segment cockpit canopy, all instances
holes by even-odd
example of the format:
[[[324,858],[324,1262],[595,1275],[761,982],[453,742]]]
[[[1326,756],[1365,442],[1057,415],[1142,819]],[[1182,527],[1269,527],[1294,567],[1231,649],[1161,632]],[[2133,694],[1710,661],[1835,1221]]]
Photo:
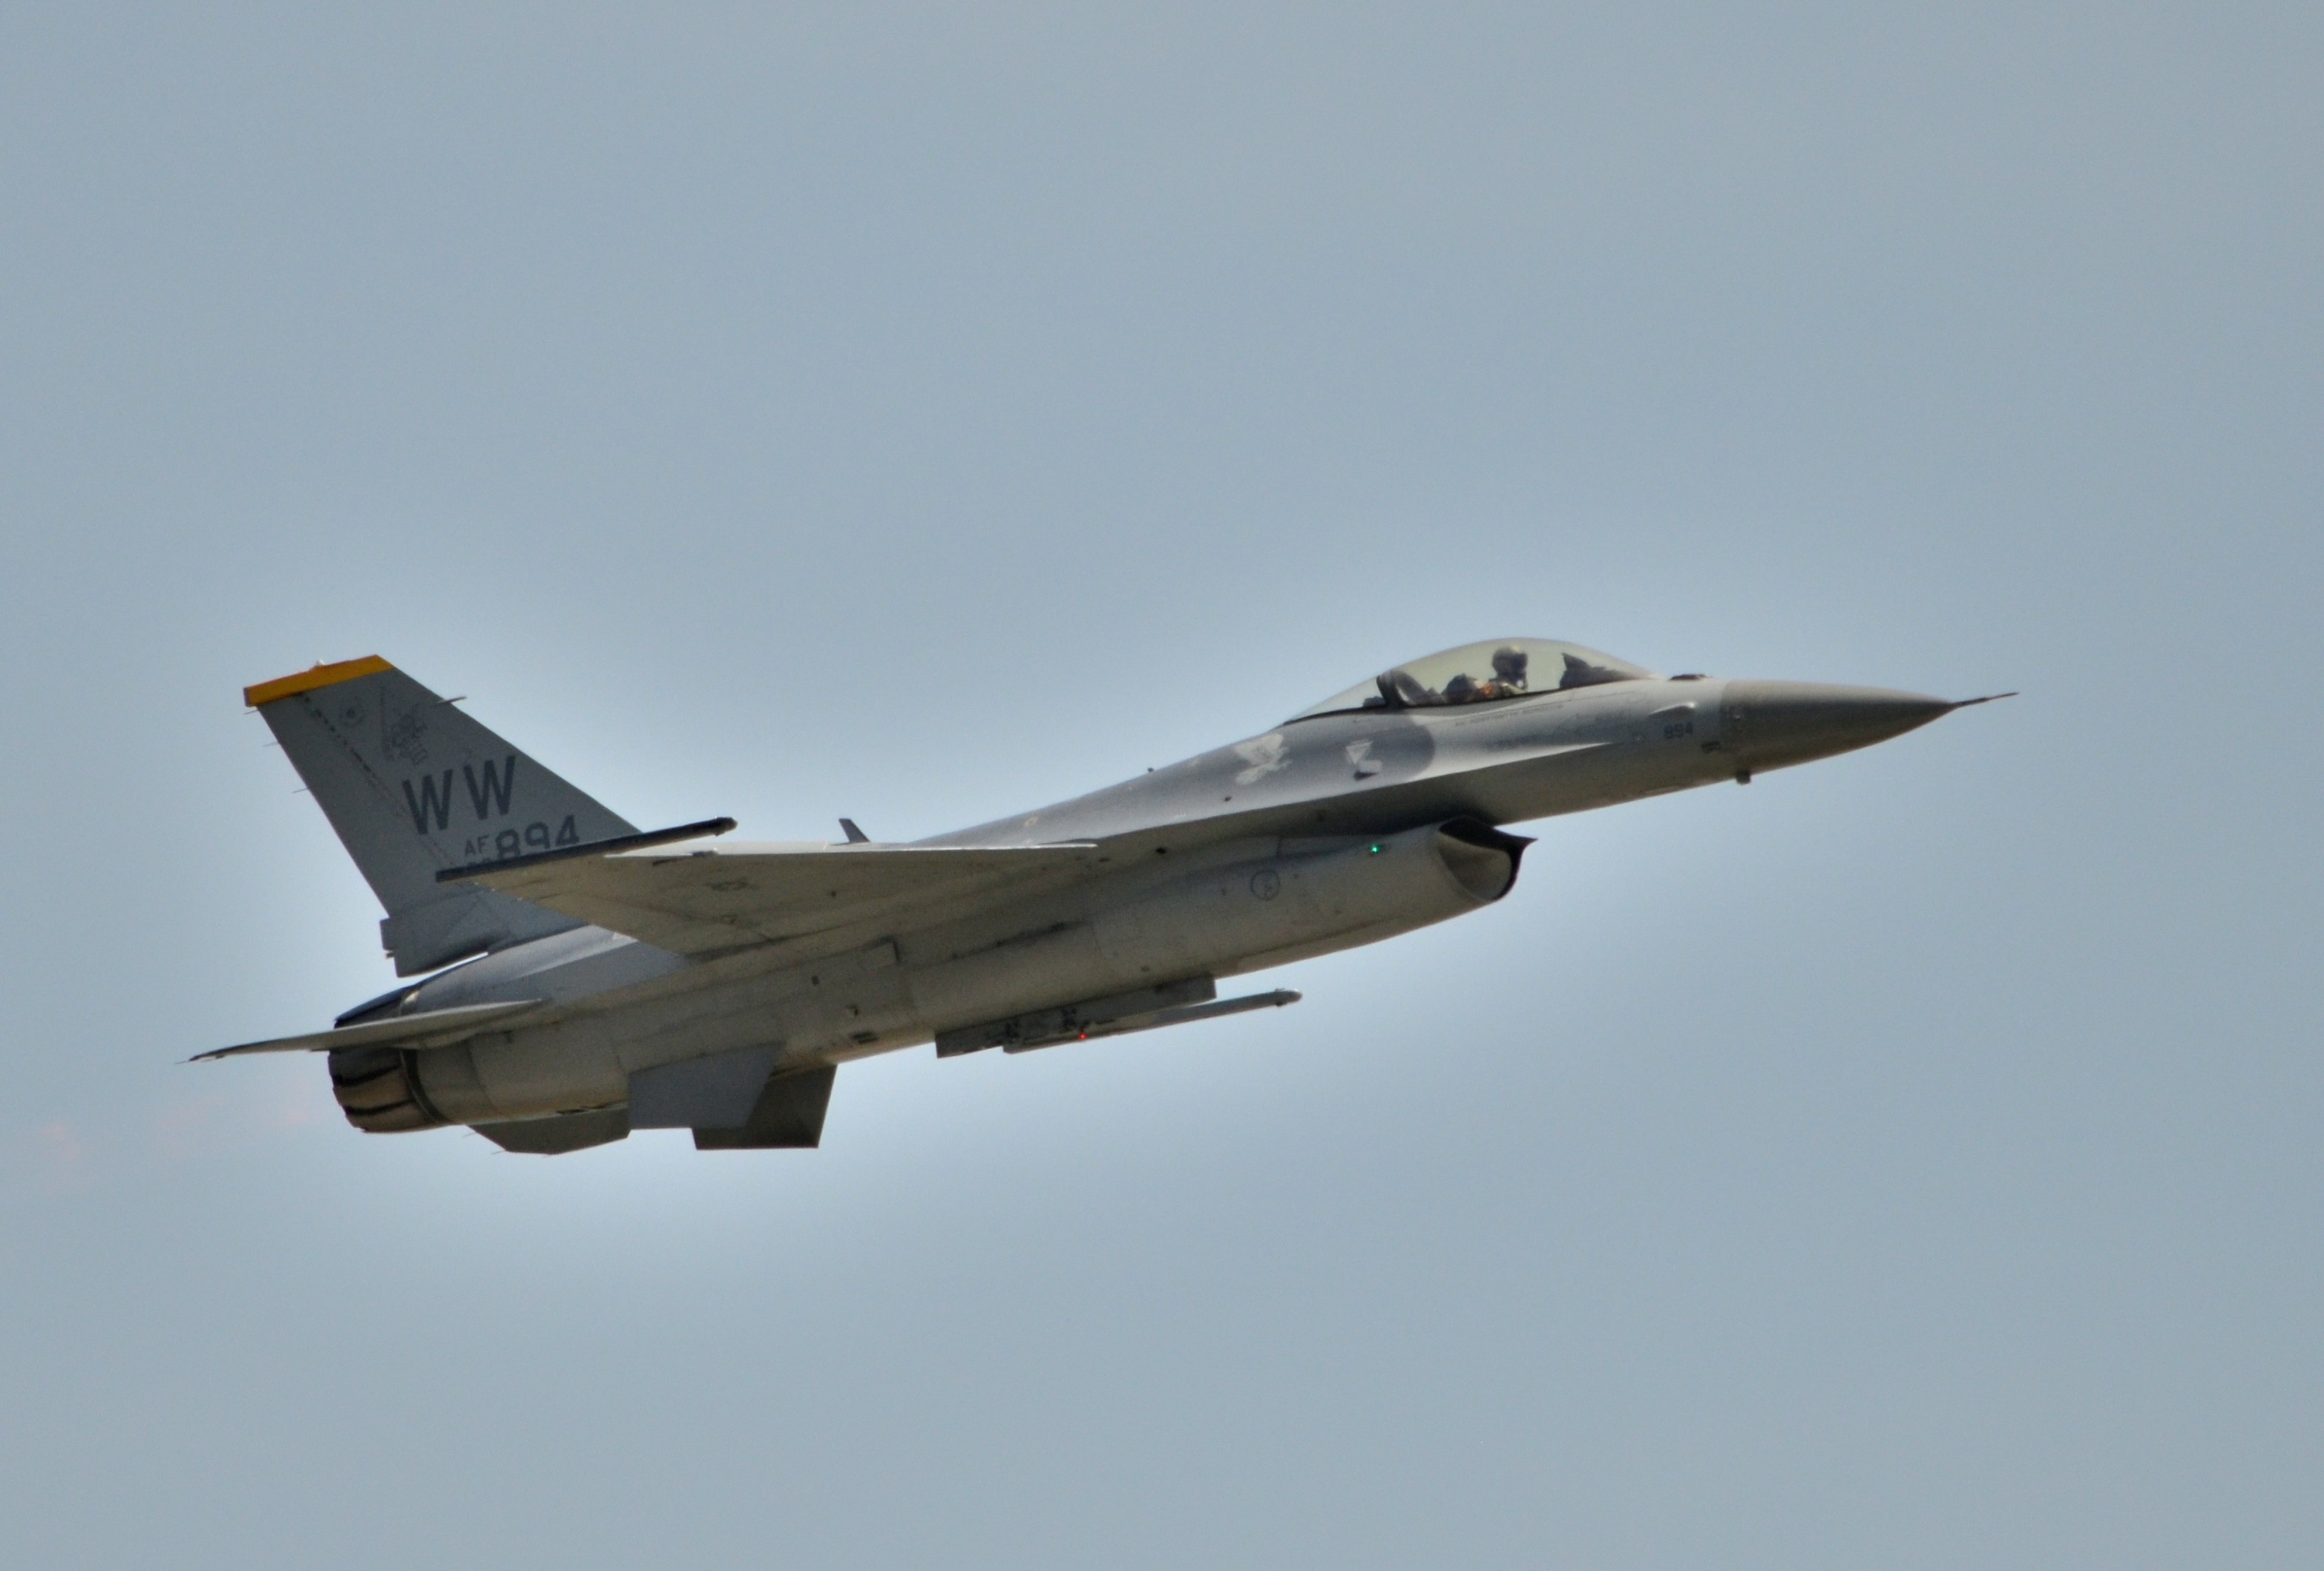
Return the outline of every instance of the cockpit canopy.
[[[1648,678],[1655,673],[1582,646],[1556,641],[1518,638],[1480,642],[1445,651],[1397,667],[1294,716],[1293,721],[1348,711],[1383,711],[1496,702],[1609,682]]]

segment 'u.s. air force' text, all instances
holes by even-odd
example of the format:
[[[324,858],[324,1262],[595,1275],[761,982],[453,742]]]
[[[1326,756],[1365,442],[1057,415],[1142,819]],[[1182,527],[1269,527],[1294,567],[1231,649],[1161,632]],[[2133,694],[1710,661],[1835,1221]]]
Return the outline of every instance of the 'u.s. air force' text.
[[[479,824],[509,816],[518,757],[511,753],[500,765],[487,760],[480,770],[472,765],[403,781],[401,786],[418,834],[446,831],[459,797],[453,785],[456,775],[466,786],[466,796]],[[574,817],[567,814],[553,833],[546,820],[508,827],[488,833],[481,830],[467,840],[461,856],[470,863],[580,843]]]

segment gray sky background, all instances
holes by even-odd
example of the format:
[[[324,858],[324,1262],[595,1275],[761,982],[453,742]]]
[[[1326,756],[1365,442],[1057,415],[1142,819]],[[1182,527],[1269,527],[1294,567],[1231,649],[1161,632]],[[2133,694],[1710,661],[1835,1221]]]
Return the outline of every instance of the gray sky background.
[[[2324,661],[2324,14],[2313,5],[915,8],[14,5],[0,13],[0,873],[9,892],[0,964],[0,1522],[23,1565],[255,1567],[761,1563],[824,1566],[2299,1566],[2324,1560],[2317,674]],[[643,824],[733,813],[752,837],[917,836],[1073,794],[1255,730],[1401,657],[1507,633],[1574,638],[1660,669],[2026,694],[1846,760],[1545,826],[1514,898],[1461,922],[1280,974],[1298,1009],[1017,1059],[894,1055],[842,1075],[821,1152],[699,1156],[667,1134],[551,1161],[503,1156],[473,1135],[357,1136],[310,1058],[183,1067],[206,1047],[313,1028],[388,984],[370,898],[237,690],[319,660],[383,652]]]

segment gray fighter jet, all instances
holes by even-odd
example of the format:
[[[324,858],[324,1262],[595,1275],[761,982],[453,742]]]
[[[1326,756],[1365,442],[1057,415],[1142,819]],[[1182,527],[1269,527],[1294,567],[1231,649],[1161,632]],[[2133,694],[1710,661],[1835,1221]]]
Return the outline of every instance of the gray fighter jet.
[[[1971,703],[1859,687],[1660,675],[1570,642],[1514,638],[1462,647],[1391,669],[1246,740],[1038,811],[909,844],[879,844],[843,818],[843,844],[714,843],[735,825],[724,818],[643,833],[380,658],[327,664],[245,690],[386,910],[381,938],[405,984],[343,1013],[330,1030],[205,1053],[326,1051],[336,1097],[356,1129],[381,1133],[466,1124],[511,1151],[557,1153],[620,1140],[637,1128],[689,1129],[699,1149],[815,1147],[839,1064],[933,1040],[938,1056],[1036,1049],[1296,1003],[1287,990],[1220,998],[1220,980],[1379,939],[1476,910],[1508,894],[1529,842],[1504,826],[1729,780],[1866,747]]]

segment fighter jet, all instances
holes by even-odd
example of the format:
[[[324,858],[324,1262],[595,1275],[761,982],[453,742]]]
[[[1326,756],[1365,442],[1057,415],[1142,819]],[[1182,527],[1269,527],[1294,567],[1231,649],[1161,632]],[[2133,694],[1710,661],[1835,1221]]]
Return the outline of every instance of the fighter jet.
[[[725,817],[643,832],[377,656],[325,665],[244,689],[386,910],[380,938],[403,983],[314,1033],[224,1049],[202,1058],[300,1049],[327,1053],[334,1095],[355,1129],[386,1134],[465,1124],[509,1151],[558,1154],[621,1140],[638,1129],[686,1129],[704,1150],[816,1147],[837,1067],[855,1058],[933,1041],[937,1057],[1035,1049],[1296,1003],[1289,990],[1221,997],[1221,981],[1397,935],[1490,905],[1509,894],[1530,840],[1506,827],[1752,775],[1868,746],[1973,703],[1863,687],[1662,675],[1572,642],[1514,637],[1460,647],[1387,670],[1250,738],[1068,801],[922,841],[881,844],[844,818],[838,844],[733,843]]]

